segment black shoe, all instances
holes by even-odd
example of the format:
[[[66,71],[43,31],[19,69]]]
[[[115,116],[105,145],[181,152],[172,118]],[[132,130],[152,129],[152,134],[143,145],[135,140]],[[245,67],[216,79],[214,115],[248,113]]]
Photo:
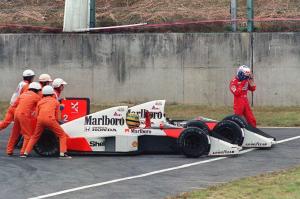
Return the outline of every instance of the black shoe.
[[[13,153],[7,153],[8,156],[11,157],[13,156]]]
[[[60,155],[59,158],[64,159],[71,159],[72,157],[66,154],[62,155]]]

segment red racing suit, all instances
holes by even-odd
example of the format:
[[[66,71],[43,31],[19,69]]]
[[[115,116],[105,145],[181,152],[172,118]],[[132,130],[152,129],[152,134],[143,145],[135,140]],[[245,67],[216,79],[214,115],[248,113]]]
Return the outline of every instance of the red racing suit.
[[[255,83],[251,85],[249,81],[250,80],[245,80],[239,81],[237,77],[235,77],[231,80],[230,85],[230,91],[233,93],[234,97],[234,107],[233,105],[234,113],[237,115],[244,116],[249,124],[254,127],[256,127],[256,120],[253,114],[249,104],[247,96],[248,90],[251,91],[255,91],[256,87]]]

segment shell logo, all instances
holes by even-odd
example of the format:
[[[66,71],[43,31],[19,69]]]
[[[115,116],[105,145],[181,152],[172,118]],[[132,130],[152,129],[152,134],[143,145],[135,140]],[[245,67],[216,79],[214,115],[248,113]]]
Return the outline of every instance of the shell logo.
[[[131,147],[138,147],[138,142],[137,141],[133,141],[131,145],[133,146]]]

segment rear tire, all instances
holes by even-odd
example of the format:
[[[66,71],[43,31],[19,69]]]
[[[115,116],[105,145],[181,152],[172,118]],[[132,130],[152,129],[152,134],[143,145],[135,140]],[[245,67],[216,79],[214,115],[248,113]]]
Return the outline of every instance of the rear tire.
[[[239,125],[241,129],[242,128],[246,128],[248,125],[247,121],[241,116],[237,115],[233,114],[235,115],[230,115],[225,117],[223,120],[227,120],[232,121]]]
[[[187,129],[189,127],[195,127],[200,129],[203,130],[204,133],[208,135],[210,132],[209,128],[205,122],[196,120],[190,120],[192,121],[188,121],[186,124]]]
[[[58,156],[59,154],[59,144],[58,139],[54,134],[54,133],[49,130],[46,129],[42,134],[40,138],[34,147],[34,151],[41,156],[50,157]]]
[[[187,157],[191,158],[195,158],[199,157],[203,155],[207,155],[209,153],[210,149],[210,144],[208,135],[202,130],[198,128],[192,127],[184,130],[181,134],[178,139],[178,143],[180,151]]]
[[[228,120],[224,120],[220,122],[214,127],[214,128],[211,134],[212,136],[230,143],[233,144],[235,144],[241,146],[243,142],[244,138],[244,136],[242,130],[239,125],[232,121]]]

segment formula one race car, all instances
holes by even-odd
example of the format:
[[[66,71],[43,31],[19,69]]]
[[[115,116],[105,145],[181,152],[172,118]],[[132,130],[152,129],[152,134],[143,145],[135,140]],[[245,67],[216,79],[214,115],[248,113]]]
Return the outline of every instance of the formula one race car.
[[[275,142],[275,138],[271,137],[260,130],[247,125],[244,119],[235,115],[229,116],[220,122],[205,118],[197,118],[193,120],[187,121],[182,120],[170,121],[165,117],[164,106],[165,108],[165,100],[157,100],[138,105],[130,108],[123,106],[114,107],[91,114],[87,114],[80,117],[71,118],[78,112],[78,106],[71,100],[64,101],[66,110],[68,106],[73,109],[72,114],[64,115],[64,119],[74,119],[61,125],[68,135],[68,143],[67,141],[68,152],[83,154],[125,154],[156,153],[181,153],[188,157],[197,157],[205,155],[210,155],[214,156],[221,155],[234,155],[238,154],[242,147],[257,147],[262,148],[271,147]],[[53,133],[46,130],[35,147],[35,151],[42,156],[56,156],[58,153],[58,142]],[[129,128],[126,122],[126,117],[129,113],[134,113],[139,116],[140,124],[138,128]],[[150,113],[150,125],[145,121]],[[85,106],[89,105],[88,101]]]
[[[224,139],[217,136],[211,135],[208,129],[197,125],[203,122],[194,123],[196,125],[181,126],[175,125],[168,122],[165,116],[164,110],[165,104],[165,100],[156,100],[129,108],[125,106],[114,107],[91,114],[88,114],[68,122],[61,125],[69,137],[67,141],[68,152],[83,154],[125,154],[156,153],[181,153],[188,157],[197,157],[205,155],[213,156],[224,155],[234,155],[238,154],[242,147],[228,142]],[[58,143],[57,139],[52,132],[45,131],[36,145],[35,150],[39,155],[46,156],[56,156],[58,153]],[[126,117],[129,113],[134,113],[139,116],[140,124],[138,128],[129,128],[126,122]],[[70,105],[73,109],[78,107],[75,102],[66,101],[65,103]],[[146,124],[146,114],[150,115],[150,124]],[[65,119],[71,118],[67,115]]]

